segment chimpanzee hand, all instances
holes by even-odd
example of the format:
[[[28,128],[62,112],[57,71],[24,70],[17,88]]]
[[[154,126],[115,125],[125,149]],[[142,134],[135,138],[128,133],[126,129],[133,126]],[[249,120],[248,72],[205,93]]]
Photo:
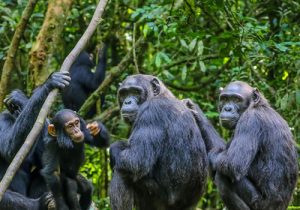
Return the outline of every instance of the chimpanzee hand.
[[[46,84],[50,89],[54,89],[57,88],[62,89],[67,86],[68,86],[70,81],[71,81],[71,76],[70,78],[69,72],[53,72],[49,77],[46,82]]]
[[[100,126],[99,126],[97,121],[95,121],[91,123],[86,124],[88,125],[86,126],[92,136],[96,136],[101,130]]]
[[[4,99],[4,103],[6,107],[9,111],[11,114],[15,114],[18,115],[23,109],[26,104],[27,104],[28,100],[27,96],[20,90],[15,90],[11,92],[8,97]]]
[[[110,146],[110,163],[111,169],[113,169],[116,163],[116,161],[119,157],[121,151],[123,151],[127,146],[128,148],[128,146],[127,142],[123,141],[119,141],[114,143]]]
[[[185,106],[189,109],[190,109],[192,113],[194,116],[194,117],[198,124],[206,123],[208,121],[203,112],[198,105],[194,103],[191,99],[183,99],[182,101]]]
[[[208,154],[209,163],[210,163],[211,170],[215,171],[217,167],[218,157],[222,151],[223,150],[217,149],[212,149]]]

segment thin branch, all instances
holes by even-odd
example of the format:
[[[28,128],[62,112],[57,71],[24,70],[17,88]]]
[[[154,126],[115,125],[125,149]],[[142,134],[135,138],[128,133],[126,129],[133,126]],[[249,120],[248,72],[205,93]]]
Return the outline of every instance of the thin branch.
[[[133,23],[133,47],[132,51],[133,55],[133,59],[135,67],[135,73],[138,74],[139,74],[139,70],[137,60],[136,51],[135,47],[136,48],[135,38],[136,32],[136,23]]]
[[[88,121],[89,122],[95,121],[96,120],[100,120],[104,123],[108,121],[114,117],[118,115],[120,110],[118,105],[116,105],[111,108],[106,110],[92,120]]]
[[[169,64],[165,65],[162,66],[162,69],[168,69],[174,66],[175,66],[185,63],[197,60],[201,60],[202,61],[210,59],[218,58],[220,56],[217,54],[209,54],[211,55],[196,56],[190,57],[192,56],[187,56],[180,59]]]
[[[30,18],[36,5],[38,0],[29,0],[24,10],[20,21],[17,27],[12,39],[11,44],[7,53],[6,60],[4,64],[1,77],[0,88],[0,109],[2,109],[3,105],[3,100],[6,94],[8,84],[11,72],[12,72],[14,66],[14,62],[20,42]]]
[[[56,89],[49,93],[49,95],[46,100],[32,129],[26,139],[24,143],[14,158],[7,170],[0,184],[0,202],[4,194],[4,193],[10,184],[17,171],[29,152],[36,139],[43,127],[46,118],[51,106],[53,103],[58,92],[58,90]],[[88,27],[81,38],[76,45],[69,55],[66,57],[60,70],[61,72],[65,71],[69,71],[70,67],[84,47],[86,46],[87,42],[91,37],[100,21],[108,0],[100,0],[100,1],[95,11],[92,19]]]

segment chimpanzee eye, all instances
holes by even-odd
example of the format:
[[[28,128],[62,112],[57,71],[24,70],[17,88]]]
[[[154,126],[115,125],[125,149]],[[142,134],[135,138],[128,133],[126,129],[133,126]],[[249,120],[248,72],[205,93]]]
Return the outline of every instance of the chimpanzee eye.
[[[121,103],[123,103],[125,99],[125,95],[122,95],[122,97],[121,95],[119,99]]]
[[[242,99],[238,97],[233,97],[232,100],[234,103],[238,103],[242,102]]]

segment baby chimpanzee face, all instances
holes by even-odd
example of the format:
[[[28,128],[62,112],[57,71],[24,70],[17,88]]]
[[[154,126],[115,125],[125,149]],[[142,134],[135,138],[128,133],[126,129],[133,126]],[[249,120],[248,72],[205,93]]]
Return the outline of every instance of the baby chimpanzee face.
[[[74,116],[72,118],[65,122],[64,127],[64,129],[67,135],[76,143],[80,142],[84,140],[84,135],[80,128],[80,119],[78,117]]]

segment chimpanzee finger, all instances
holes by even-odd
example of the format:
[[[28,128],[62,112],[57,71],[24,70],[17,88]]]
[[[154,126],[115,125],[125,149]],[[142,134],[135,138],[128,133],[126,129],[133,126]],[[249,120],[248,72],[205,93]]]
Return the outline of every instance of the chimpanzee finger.
[[[12,96],[10,94],[8,97],[4,99],[4,101],[6,104],[10,104],[12,99]]]

